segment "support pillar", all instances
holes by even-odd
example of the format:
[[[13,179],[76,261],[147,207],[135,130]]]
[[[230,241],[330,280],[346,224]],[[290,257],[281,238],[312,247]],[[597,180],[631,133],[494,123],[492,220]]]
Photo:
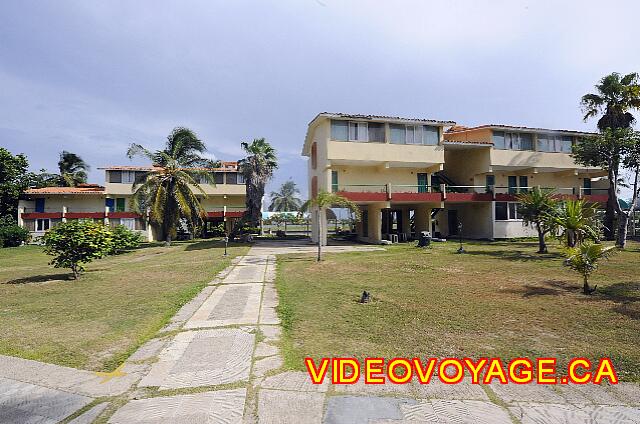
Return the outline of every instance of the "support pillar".
[[[415,210],[415,219],[416,235],[418,236],[421,231],[427,231],[431,232],[432,223],[431,214],[431,208],[423,205],[419,205]]]
[[[62,206],[62,222],[67,222],[66,216],[67,212],[67,206]]]
[[[369,241],[373,243],[379,243],[382,239],[382,231],[381,227],[382,223],[381,214],[382,208],[378,205],[374,204],[370,204],[368,207],[368,214],[369,226],[368,230],[369,236]]]

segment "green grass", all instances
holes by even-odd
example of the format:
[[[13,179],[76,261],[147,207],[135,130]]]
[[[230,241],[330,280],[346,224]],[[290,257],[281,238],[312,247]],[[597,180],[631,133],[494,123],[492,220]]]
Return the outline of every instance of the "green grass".
[[[39,246],[0,249],[0,353],[30,359],[90,370],[113,370],[143,343],[154,336],[182,306],[196,295],[234,256],[246,253],[247,246],[231,245],[228,259],[223,259],[223,244],[215,241],[178,242],[170,247],[151,245],[127,253],[98,260],[87,265],[85,273],[77,280],[71,280],[68,271],[47,265],[50,259]]]
[[[593,284],[598,284],[598,290],[592,297],[581,294],[581,278],[563,265],[559,250],[552,246],[550,254],[536,255],[536,242],[520,242],[465,243],[467,254],[455,255],[456,243],[434,243],[431,249],[419,249],[410,245],[394,245],[381,252],[363,252],[327,254],[323,262],[317,264],[312,257],[291,255],[278,258],[277,285],[280,297],[279,313],[284,326],[283,347],[286,367],[303,369],[302,357],[351,356],[361,359],[368,356],[392,357],[475,357],[486,356],[506,358],[556,356],[562,365],[573,356],[611,357],[622,379],[640,380],[640,279],[638,275],[640,244],[631,242],[627,250],[616,254],[593,276]],[[356,302],[364,289],[372,293],[373,301],[365,306]]]

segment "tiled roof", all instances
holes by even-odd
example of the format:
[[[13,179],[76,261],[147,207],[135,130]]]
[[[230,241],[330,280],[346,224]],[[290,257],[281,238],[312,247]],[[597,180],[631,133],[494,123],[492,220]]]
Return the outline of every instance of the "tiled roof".
[[[151,171],[162,168],[155,166],[144,166],[122,165],[110,165],[108,166],[100,167],[97,169],[105,170],[138,171]],[[238,161],[223,161],[221,163],[222,167],[218,168],[196,168],[196,169],[217,171],[236,170],[238,166]]]
[[[463,144],[474,144],[489,145],[493,145],[493,141],[483,140],[454,140],[444,139],[444,144],[456,143]]]
[[[455,125],[455,121],[446,121],[429,119],[417,118],[410,118],[393,116],[377,115],[354,114],[340,113],[322,112],[317,116],[322,116],[340,118],[352,119],[373,120],[378,119],[383,120],[406,121],[413,121],[420,122],[441,124],[446,125]]]
[[[454,126],[447,130],[448,133],[455,132],[462,132],[480,129],[500,129],[520,131],[550,132],[573,134],[596,135],[596,133],[571,130],[563,129],[554,129],[542,128],[519,126],[515,126],[500,124],[487,124],[474,127]]]
[[[98,185],[90,184],[87,184],[76,187],[55,187],[33,188],[25,190],[24,194],[50,194],[54,195],[57,194],[61,195],[68,194],[104,194],[104,187]]]

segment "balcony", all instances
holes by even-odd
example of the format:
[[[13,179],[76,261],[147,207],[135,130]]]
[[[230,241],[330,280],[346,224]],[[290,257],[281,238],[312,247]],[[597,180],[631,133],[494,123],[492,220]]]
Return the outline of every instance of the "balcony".
[[[207,218],[222,218],[227,217],[234,218],[238,218],[242,217],[246,209],[244,206],[229,206],[225,207],[217,207],[212,210],[207,210]]]
[[[438,186],[418,185],[367,184],[334,185],[334,191],[352,201],[358,203],[391,201],[396,202],[480,202],[503,201],[517,201],[518,194],[527,192],[535,187],[474,186],[458,186],[442,184]],[[606,203],[608,198],[607,189],[572,187],[565,188],[559,187],[539,187],[543,190],[553,190],[557,198],[561,200],[569,200],[584,199],[589,202],[598,203]]]

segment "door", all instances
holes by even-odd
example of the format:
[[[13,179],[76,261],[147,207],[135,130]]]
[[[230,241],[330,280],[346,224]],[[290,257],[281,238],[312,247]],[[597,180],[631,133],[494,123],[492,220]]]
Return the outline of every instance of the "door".
[[[592,194],[591,190],[592,186],[592,182],[590,178],[584,178],[583,181],[583,189],[584,187],[583,194],[586,195],[590,195]]]
[[[526,176],[521,176],[520,175],[519,180],[520,193],[524,193],[528,192],[528,186],[529,188],[528,181],[528,177]]]
[[[517,177],[515,176],[508,176],[508,193],[511,194],[516,194],[517,192]]]
[[[417,173],[418,193],[425,193],[428,191],[427,184],[427,173]]]
[[[337,171],[333,171],[331,172],[332,180],[332,192],[335,193],[339,191],[338,173]]]
[[[489,192],[495,187],[495,176],[493,175],[486,175],[486,191]]]
[[[448,232],[449,236],[453,236],[458,235],[458,223],[459,225],[457,210],[448,210]]]
[[[45,211],[45,198],[38,198],[36,199],[35,200],[35,212],[39,212],[41,213]]]
[[[438,192],[440,192],[440,179],[438,175],[432,174],[431,177],[431,187],[433,187],[433,191]]]

